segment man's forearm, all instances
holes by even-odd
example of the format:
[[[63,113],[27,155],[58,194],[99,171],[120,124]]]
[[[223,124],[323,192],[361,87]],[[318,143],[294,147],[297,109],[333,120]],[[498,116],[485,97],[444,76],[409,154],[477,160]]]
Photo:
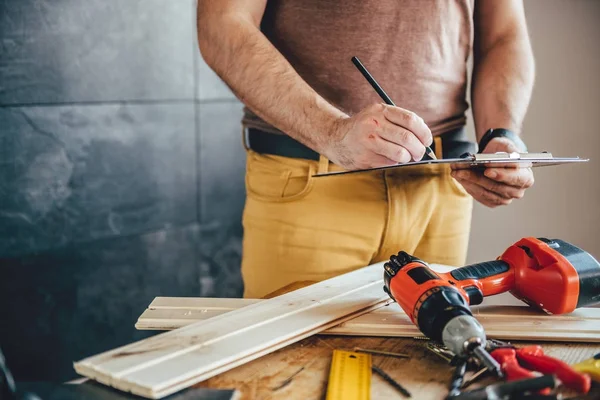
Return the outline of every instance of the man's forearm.
[[[520,134],[523,121],[530,101],[534,80],[535,71],[534,60],[530,44],[526,33],[519,35],[500,40],[486,51],[479,54],[475,53],[475,61],[473,75],[472,91],[473,113],[478,141],[488,129],[499,128],[509,129],[516,133]]]
[[[237,15],[235,11],[231,11],[217,18],[203,18],[199,11],[199,43],[202,54],[208,64],[228,85],[238,97],[254,112],[266,121],[306,145],[318,151],[322,149],[330,132],[338,120],[346,115],[322,98],[300,77],[289,63],[258,29],[256,22],[242,15]]]

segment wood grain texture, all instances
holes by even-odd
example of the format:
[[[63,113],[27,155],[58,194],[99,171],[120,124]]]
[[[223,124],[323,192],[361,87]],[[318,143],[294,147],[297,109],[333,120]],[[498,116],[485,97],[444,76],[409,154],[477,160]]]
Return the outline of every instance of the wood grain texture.
[[[319,335],[307,338],[299,342],[202,382],[198,386],[212,388],[236,388],[241,391],[243,400],[319,400],[324,399],[333,349],[350,350],[357,347],[410,354],[410,359],[405,359],[373,355],[373,364],[381,368],[411,392],[412,398],[422,400],[441,400],[447,395],[447,387],[453,369],[442,360],[425,349],[425,341],[406,338],[323,336]],[[590,357],[600,351],[600,344],[566,343],[545,343],[541,344],[546,354],[559,358],[568,363],[575,363]],[[390,385],[377,376],[373,376],[371,384],[371,399],[399,399],[403,398]],[[591,400],[600,398],[600,388],[595,388],[588,396],[576,397],[580,400]],[[278,388],[284,380],[297,373],[285,387]],[[481,381],[487,384],[494,382],[493,378]],[[526,344],[517,342],[516,345]],[[473,388],[479,387],[476,383]]]
[[[264,355],[345,321],[389,302],[389,297],[382,291],[381,266],[375,265],[357,270],[275,298],[248,306],[222,315],[91,357],[75,363],[75,368],[78,373],[111,386],[149,398],[160,398]]]
[[[489,338],[512,340],[564,341],[573,342],[600,342],[600,308],[582,308],[569,315],[546,315],[526,306],[514,305],[496,305],[503,303],[501,299],[490,304],[472,307],[474,314],[483,325]],[[244,307],[265,300],[247,299],[177,298],[157,297],[139,318],[136,324],[136,329],[153,329],[164,330],[175,329],[231,311],[239,307]],[[422,334],[397,304],[391,304],[337,325],[320,333],[327,334],[364,336],[413,337]]]

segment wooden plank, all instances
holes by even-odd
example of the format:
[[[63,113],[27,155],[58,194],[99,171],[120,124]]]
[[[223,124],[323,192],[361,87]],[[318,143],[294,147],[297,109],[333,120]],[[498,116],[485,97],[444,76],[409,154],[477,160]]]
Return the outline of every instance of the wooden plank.
[[[261,299],[219,298],[176,297],[156,297],[140,317],[135,325],[137,329],[144,330],[173,330],[190,324],[197,320],[203,320],[262,301]],[[269,298],[305,287],[308,282],[296,282],[278,290],[267,296]],[[447,272],[453,270],[455,267],[440,264],[431,264],[430,267],[438,272]],[[370,267],[383,269],[384,262],[380,262],[372,265]]]
[[[183,297],[156,297],[144,312],[138,319],[136,324],[136,328],[142,330],[171,330],[179,328],[200,320],[205,320],[221,314],[263,301],[258,299],[224,298],[205,298]]]
[[[150,309],[167,309],[218,310],[233,310],[256,303],[263,301],[259,299],[227,298],[201,298],[202,300],[198,301],[199,298],[193,297],[156,297],[148,307]]]
[[[495,305],[493,300],[490,305],[476,306],[472,310],[484,327],[488,337],[507,340],[529,340],[583,342],[600,343],[600,308],[582,308],[569,315],[547,315],[536,311],[526,306],[513,305],[509,306]],[[232,311],[236,305],[242,307],[265,300],[247,299],[223,299],[222,307],[219,299],[189,298],[160,298],[160,308],[155,308],[156,299],[141,316],[136,324],[136,329],[158,329],[163,330],[176,329],[199,320],[205,320],[215,315]],[[329,334],[363,336],[412,337],[422,335],[397,304],[391,304],[387,307],[383,307],[362,315],[326,330],[321,334]],[[163,307],[167,300],[173,308]],[[184,304],[190,308],[184,308]]]
[[[263,301],[169,332],[165,333],[85,359],[74,364],[76,371],[83,375],[119,389],[150,398],[160,398],[264,355],[383,305],[391,301],[381,289],[382,283],[381,265],[372,265],[272,299]]]

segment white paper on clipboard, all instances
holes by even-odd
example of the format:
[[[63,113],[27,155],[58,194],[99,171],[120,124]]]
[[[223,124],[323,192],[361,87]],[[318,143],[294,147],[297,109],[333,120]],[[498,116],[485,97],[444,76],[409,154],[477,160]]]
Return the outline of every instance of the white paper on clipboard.
[[[523,168],[538,167],[587,162],[590,159],[582,159],[578,157],[553,157],[551,153],[543,152],[545,153],[505,153],[483,154],[469,154],[461,158],[430,160],[425,160],[388,166],[346,171],[336,171],[313,175],[316,177],[320,177],[352,174],[373,171],[403,168],[408,168],[416,166],[432,164],[451,164],[454,169],[461,169],[484,168],[494,167]]]

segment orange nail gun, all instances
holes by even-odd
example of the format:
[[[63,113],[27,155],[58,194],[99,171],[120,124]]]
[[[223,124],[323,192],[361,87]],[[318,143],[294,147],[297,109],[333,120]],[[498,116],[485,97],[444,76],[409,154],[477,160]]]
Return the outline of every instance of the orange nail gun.
[[[600,264],[588,253],[567,242],[542,238],[524,238],[507,249],[497,260],[470,265],[444,273],[437,273],[430,269],[426,263],[404,252],[392,257],[384,266],[385,291],[396,301],[425,335],[434,340],[444,343],[451,351],[460,356],[473,355],[480,359],[489,369],[501,375],[500,367],[485,350],[486,338],[483,328],[472,315],[469,305],[481,304],[483,297],[509,291],[518,298],[551,314],[569,313],[577,308],[600,303]]]

